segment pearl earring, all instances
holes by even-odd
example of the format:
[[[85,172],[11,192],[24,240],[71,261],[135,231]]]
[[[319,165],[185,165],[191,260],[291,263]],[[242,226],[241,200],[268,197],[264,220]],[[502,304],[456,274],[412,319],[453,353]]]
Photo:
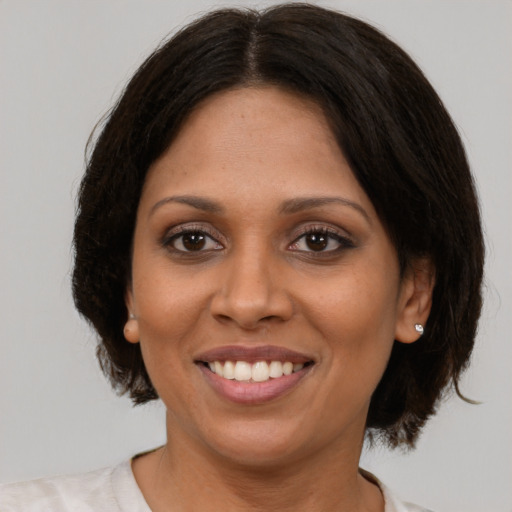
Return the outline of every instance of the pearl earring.
[[[424,329],[423,325],[418,323],[419,324],[415,324],[415,326],[414,326],[417,333],[421,336],[424,334]]]

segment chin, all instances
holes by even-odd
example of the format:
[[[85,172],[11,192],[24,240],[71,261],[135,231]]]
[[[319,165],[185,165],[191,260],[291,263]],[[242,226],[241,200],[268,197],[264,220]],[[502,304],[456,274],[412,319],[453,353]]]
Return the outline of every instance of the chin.
[[[259,420],[232,422],[230,428],[218,432],[207,441],[210,448],[215,454],[232,463],[249,468],[263,468],[276,467],[282,464],[289,464],[293,459],[300,458],[303,450],[297,429],[283,429],[283,422]]]

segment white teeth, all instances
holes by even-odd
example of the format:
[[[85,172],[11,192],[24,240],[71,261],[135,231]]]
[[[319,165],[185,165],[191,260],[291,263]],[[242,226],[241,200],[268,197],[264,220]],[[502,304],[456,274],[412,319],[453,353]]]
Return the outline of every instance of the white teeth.
[[[278,361],[272,361],[268,363],[265,361],[259,361],[253,364],[243,361],[227,361],[223,363],[219,361],[208,362],[209,369],[214,373],[226,379],[241,381],[265,382],[272,378],[279,378],[299,371],[304,367],[304,363],[293,363],[289,361],[284,362]]]
[[[283,373],[283,366],[281,362],[279,361],[272,361],[270,364],[269,371],[270,377],[275,378],[277,378],[282,377]]]
[[[293,371],[293,364],[290,362],[287,362],[283,363],[283,374],[286,375],[291,375]]]
[[[223,376],[223,366],[219,361],[215,361],[214,363],[215,373],[220,376]]]
[[[222,376],[227,379],[231,380],[235,379],[235,367],[234,363],[230,361],[226,361],[224,364],[223,370],[223,374]]]
[[[238,381],[247,381],[251,379],[252,373],[251,365],[244,361],[237,361],[235,365],[234,372],[234,378]]]
[[[269,365],[264,361],[254,363],[252,366],[252,380],[256,382],[263,382],[269,380]]]

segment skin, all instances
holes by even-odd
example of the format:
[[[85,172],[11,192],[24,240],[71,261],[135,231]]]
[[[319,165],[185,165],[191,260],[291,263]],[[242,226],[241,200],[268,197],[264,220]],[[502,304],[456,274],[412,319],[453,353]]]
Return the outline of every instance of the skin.
[[[145,363],[154,385],[167,408],[167,446],[133,461],[134,475],[153,512],[196,510],[384,511],[384,502],[378,487],[361,476],[358,466],[370,398],[385,369],[394,339],[410,344],[418,338],[413,324],[427,322],[433,284],[421,261],[401,277],[396,252],[367,195],[355,179],[317,104],[270,86],[225,91],[208,98],[189,116],[172,145],[149,169],[139,205],[134,240],[132,279],[126,303],[134,317],[126,321],[125,336],[129,342],[140,343]],[[222,345],[275,345],[307,354],[316,363],[302,380],[283,396],[259,405],[236,404],[219,395],[206,380],[196,361],[197,354]],[[204,233],[206,243],[200,250],[186,251],[182,230]],[[308,244],[307,231],[326,236],[327,244],[323,249]],[[303,202],[304,198],[331,198],[317,202]]]

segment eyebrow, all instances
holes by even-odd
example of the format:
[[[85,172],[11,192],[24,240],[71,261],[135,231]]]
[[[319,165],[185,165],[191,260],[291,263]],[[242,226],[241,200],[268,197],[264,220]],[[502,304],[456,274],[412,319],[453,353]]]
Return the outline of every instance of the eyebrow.
[[[221,213],[225,210],[221,205],[209,199],[202,197],[184,195],[186,196],[171,196],[163,199],[154,204],[149,213],[150,217],[156,210],[164,205],[171,203],[176,203],[188,205],[199,210],[211,213]]]
[[[338,204],[352,208],[358,212],[371,224],[371,219],[369,215],[363,207],[357,203],[341,197],[333,196],[327,196],[325,197],[311,197],[295,198],[283,201],[279,209],[279,213],[284,214],[293,214],[331,204]],[[177,203],[187,205],[202,211],[219,214],[225,211],[223,207],[218,203],[210,199],[203,197],[187,195],[181,196],[171,196],[163,199],[154,204],[149,213],[149,217],[159,208],[170,203]]]
[[[330,204],[338,204],[352,208],[361,214],[370,225],[372,222],[370,216],[361,205],[345,198],[334,196],[328,196],[324,197],[313,197],[295,198],[284,201],[279,211],[284,214],[291,214],[296,213],[310,209],[318,208]]]

